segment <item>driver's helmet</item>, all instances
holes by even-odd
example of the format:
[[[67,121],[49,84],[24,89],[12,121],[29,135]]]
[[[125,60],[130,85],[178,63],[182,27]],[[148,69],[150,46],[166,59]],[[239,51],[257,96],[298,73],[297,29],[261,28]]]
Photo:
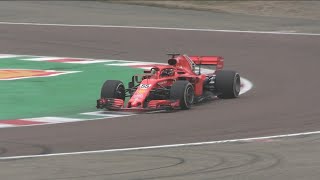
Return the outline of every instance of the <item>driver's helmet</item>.
[[[173,76],[174,72],[174,70],[172,69],[164,69],[161,73],[161,75],[162,77],[167,76]]]
[[[152,67],[150,75],[151,74],[156,74],[157,71],[153,68]]]

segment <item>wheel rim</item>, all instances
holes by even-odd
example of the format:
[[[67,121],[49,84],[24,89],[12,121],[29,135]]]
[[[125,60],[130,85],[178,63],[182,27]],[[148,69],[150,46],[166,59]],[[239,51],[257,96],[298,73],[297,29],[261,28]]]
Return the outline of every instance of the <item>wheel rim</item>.
[[[118,87],[117,87],[115,92],[116,98],[121,99],[125,99],[125,89],[123,85],[124,84],[119,84]]]
[[[240,77],[239,74],[236,74],[234,84],[234,92],[236,96],[238,96],[240,91],[241,85],[240,81]]]
[[[194,99],[194,95],[193,88],[190,86],[188,86],[186,92],[185,100],[186,104],[188,107],[192,104]]]

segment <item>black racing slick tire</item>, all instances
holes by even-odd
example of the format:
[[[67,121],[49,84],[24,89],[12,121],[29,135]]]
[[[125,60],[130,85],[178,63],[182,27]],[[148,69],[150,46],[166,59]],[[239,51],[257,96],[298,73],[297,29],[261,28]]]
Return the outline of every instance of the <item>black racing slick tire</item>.
[[[219,94],[218,97],[223,99],[227,99],[234,98],[238,97],[240,92],[240,76],[237,72],[229,70],[221,70],[216,72],[215,85],[217,90]]]
[[[179,100],[180,105],[179,103],[181,109],[190,109],[194,101],[194,88],[192,84],[188,81],[177,81],[171,86],[170,93],[170,99],[173,100]]]
[[[121,81],[115,80],[109,80],[105,81],[101,89],[101,98],[113,98],[125,100],[125,89],[124,85]]]

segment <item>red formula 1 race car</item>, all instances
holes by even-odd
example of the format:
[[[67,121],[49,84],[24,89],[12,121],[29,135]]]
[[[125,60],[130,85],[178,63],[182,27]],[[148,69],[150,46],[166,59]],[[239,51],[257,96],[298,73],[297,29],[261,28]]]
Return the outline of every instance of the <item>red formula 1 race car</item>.
[[[107,80],[103,85],[101,91],[101,97],[97,101],[97,108],[103,109],[114,110],[142,111],[155,110],[189,109],[194,103],[198,103],[205,100],[212,99],[212,97],[225,98],[235,98],[239,96],[240,88],[240,76],[237,72],[228,70],[223,70],[224,62],[222,57],[216,56],[191,56],[176,54],[168,54],[172,57],[168,61],[168,65],[158,65],[153,67],[149,70],[145,70],[143,75],[134,75],[128,85],[127,89],[120,80]],[[128,96],[130,98],[125,105],[125,100]],[[213,71],[209,72],[208,68]]]

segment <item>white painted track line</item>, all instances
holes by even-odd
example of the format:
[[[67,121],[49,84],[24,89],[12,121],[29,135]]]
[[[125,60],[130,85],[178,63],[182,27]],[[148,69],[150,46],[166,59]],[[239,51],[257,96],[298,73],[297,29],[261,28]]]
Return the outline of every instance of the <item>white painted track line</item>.
[[[107,25],[97,25],[91,24],[93,25],[85,24],[51,24],[47,23],[27,22],[0,22],[0,24],[9,25],[21,25],[42,26],[50,26],[71,27],[86,27],[107,28],[116,28],[137,29],[144,29],[165,30],[169,30],[188,31],[192,31],[213,32],[219,32],[240,33],[246,33],[261,34],[265,34],[286,35],[297,35],[316,36],[320,36],[320,34],[318,33],[302,33],[287,31],[263,31],[243,30],[233,30],[213,29],[206,29],[188,28],[168,27],[162,27],[142,26],[127,26]]]
[[[82,121],[82,119],[70,118],[54,117],[41,117],[39,118],[34,118],[22,119],[25,120],[37,122],[50,123],[58,123],[73,122]]]
[[[60,153],[47,154],[35,155],[15,156],[7,157],[0,157],[0,160],[14,160],[28,158],[38,158],[43,157],[62,156],[72,155],[91,154],[101,153],[116,152],[130,151],[141,150],[155,149],[168,148],[182,147],[189,146],[198,146],[202,145],[219,144],[224,143],[241,142],[259,140],[269,139],[280,138],[292,137],[308,135],[320,134],[320,131],[313,131],[311,132],[305,132],[292,134],[288,134],[269,136],[258,137],[248,138],[238,139],[222,140],[216,141],[200,142],[192,143],[178,144],[162,145],[154,146],[136,147],[132,148],[112,149],[105,150],[85,151],[76,152]]]
[[[73,61],[67,62],[64,63],[77,64],[89,64],[100,63],[113,62],[116,60],[86,60],[82,61],[77,61],[71,62]]]
[[[0,128],[5,128],[12,127],[16,127],[14,125],[8,124],[4,124],[0,122]]]
[[[38,57],[34,58],[27,58],[23,59],[23,58],[20,60],[33,61],[46,61],[59,59],[63,59],[65,57]]]
[[[84,115],[99,116],[101,116],[107,118],[123,117],[135,115],[137,115],[132,113],[133,114],[106,114],[108,113],[101,111],[97,111],[99,112],[93,112],[83,113],[80,114]]]
[[[19,55],[5,54],[0,54],[0,60],[2,58],[3,59],[8,58],[12,58],[20,56]]]
[[[252,89],[253,87],[253,83],[249,81],[249,80],[242,77],[241,78],[241,84],[244,86],[242,86],[240,91],[240,95],[245,93]]]

